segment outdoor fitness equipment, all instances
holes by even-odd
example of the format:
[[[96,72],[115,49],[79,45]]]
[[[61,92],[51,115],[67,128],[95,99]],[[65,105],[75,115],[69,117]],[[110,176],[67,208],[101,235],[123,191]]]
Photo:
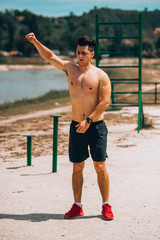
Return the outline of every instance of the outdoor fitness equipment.
[[[59,115],[54,114],[50,116],[53,117],[54,121],[53,119],[53,149],[52,166],[52,172],[57,172],[57,157],[58,141],[58,118],[62,116],[60,115]],[[37,135],[24,135],[22,136],[27,137],[27,166],[31,166],[32,150],[31,141],[32,137],[34,137]]]
[[[103,22],[99,21],[99,14],[96,14],[96,66],[100,68],[138,68],[138,78],[122,79],[110,79],[111,81],[112,91],[111,96],[112,104],[109,105],[112,106],[137,106],[139,110],[138,113],[138,132],[139,134],[141,127],[142,129],[142,122],[144,118],[143,114],[142,93],[142,36],[143,20],[143,16],[141,12],[139,15],[139,21],[125,22]],[[138,39],[139,43],[139,49],[138,47],[139,57],[139,63],[138,65],[134,65],[120,66],[119,65],[113,66],[100,66],[99,63],[99,59],[100,55],[107,54],[114,54],[114,52],[101,52],[99,50],[99,40],[101,39]],[[114,25],[116,24],[120,24],[125,25],[130,24],[134,24],[138,25],[139,29],[139,33],[138,36],[100,36],[99,33],[99,29],[100,25]],[[116,93],[122,93],[138,94],[138,103],[128,104],[130,103],[121,104],[123,103],[115,103],[114,100],[114,94],[118,94]],[[114,89],[114,83],[122,83],[123,80],[123,84],[127,84],[131,83],[131,80],[133,84],[137,83],[138,85],[138,92],[115,92]],[[131,54],[134,52],[115,52],[117,54]]]
[[[33,136],[34,137],[37,135],[24,135],[22,136],[27,137],[27,166],[31,166],[32,151],[32,147],[31,144],[32,140],[31,142]]]
[[[57,156],[58,140],[58,118],[62,116],[61,115],[57,115],[55,114],[50,116],[53,117],[54,121],[53,119],[53,159],[52,164],[53,162],[52,167],[52,172],[57,172]]]

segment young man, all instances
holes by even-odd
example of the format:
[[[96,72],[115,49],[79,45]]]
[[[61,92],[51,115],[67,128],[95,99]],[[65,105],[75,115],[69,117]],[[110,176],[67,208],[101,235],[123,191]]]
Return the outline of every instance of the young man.
[[[90,147],[90,150],[96,172],[103,203],[102,208],[103,219],[110,220],[114,218],[109,201],[109,177],[106,169],[105,162],[107,156],[106,152],[107,140],[107,129],[103,119],[103,113],[109,105],[110,99],[111,89],[109,77],[105,72],[91,64],[91,61],[94,55],[95,41],[87,37],[80,37],[77,42],[77,47],[76,51],[77,59],[79,64],[77,65],[69,61],[63,60],[57,56],[50,50],[43,45],[38,41],[33,33],[29,33],[26,37],[36,48],[41,56],[51,64],[61,71],[65,72],[67,76],[72,106],[72,120],[70,128],[69,147],[69,156],[70,160],[73,164],[73,170],[72,181],[73,193],[75,202],[72,207],[71,210],[64,215],[65,218],[70,219],[84,215],[81,203],[83,180],[83,172],[85,160],[89,157],[88,146]]]

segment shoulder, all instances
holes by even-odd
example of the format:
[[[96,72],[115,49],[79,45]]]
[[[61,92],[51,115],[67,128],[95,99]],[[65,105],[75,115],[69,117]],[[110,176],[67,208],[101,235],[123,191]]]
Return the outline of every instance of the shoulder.
[[[71,61],[65,61],[65,69],[67,70],[63,71],[68,75],[70,72],[74,71],[75,68],[76,70],[77,66],[77,65]]]
[[[95,66],[95,70],[97,74],[98,78],[100,82],[106,82],[106,83],[110,82],[110,80],[108,74],[101,69],[96,67]]]
[[[100,76],[104,77],[108,77],[108,74],[101,69],[96,67],[97,70],[100,75]]]
[[[77,69],[77,65],[73,62],[72,61],[68,61],[66,65],[67,71],[68,72],[73,71]]]
[[[68,61],[67,64],[67,68],[70,69],[77,68],[77,66],[74,62],[70,61]]]

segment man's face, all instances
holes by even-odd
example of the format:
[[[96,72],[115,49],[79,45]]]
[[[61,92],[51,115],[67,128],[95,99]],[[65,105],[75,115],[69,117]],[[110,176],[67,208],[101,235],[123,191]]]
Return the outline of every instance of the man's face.
[[[79,46],[78,44],[76,51],[77,60],[78,60],[80,66],[85,66],[90,62],[94,55],[94,51],[91,52],[88,48],[88,46]]]

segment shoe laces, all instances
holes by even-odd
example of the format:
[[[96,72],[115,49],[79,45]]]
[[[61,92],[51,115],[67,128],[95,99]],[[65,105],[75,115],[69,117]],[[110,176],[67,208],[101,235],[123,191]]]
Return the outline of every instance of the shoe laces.
[[[103,204],[104,211],[106,211],[110,213],[113,212],[111,210],[111,206],[109,204],[105,204],[104,206]]]

